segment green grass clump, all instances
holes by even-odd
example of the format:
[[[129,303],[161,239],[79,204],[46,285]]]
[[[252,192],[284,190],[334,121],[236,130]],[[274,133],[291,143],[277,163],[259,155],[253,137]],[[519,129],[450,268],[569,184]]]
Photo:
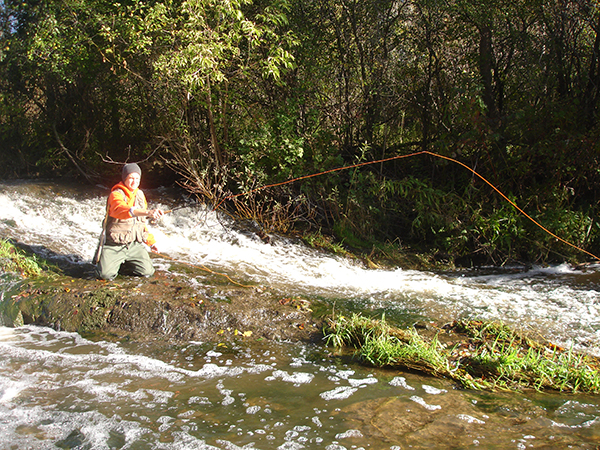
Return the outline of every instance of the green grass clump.
[[[376,366],[401,366],[440,375],[445,375],[449,373],[450,367],[444,355],[441,344],[435,339],[428,342],[424,339],[414,330],[403,330],[390,326],[383,316],[381,320],[370,319],[354,313],[351,317],[339,316],[329,321],[325,334],[327,344],[338,348],[345,347],[352,347],[358,349],[358,356],[369,363]]]
[[[42,264],[35,255],[29,256],[22,250],[17,247],[7,239],[0,239],[0,271],[6,273],[18,273],[24,278],[28,278],[38,276],[43,273]]]
[[[456,341],[450,346],[441,344],[437,335],[430,339],[423,338],[415,329],[403,330],[390,326],[384,319],[376,320],[354,314],[350,317],[339,316],[330,320],[325,330],[326,343],[338,348],[351,347],[361,359],[375,366],[402,367],[452,379],[467,388],[499,390],[546,389],[570,392],[600,392],[599,360],[588,355],[580,354],[546,343],[540,343],[519,335],[503,324],[495,322],[465,321],[455,322],[441,330]]]
[[[319,232],[318,232],[304,234],[302,238],[304,242],[308,245],[313,248],[320,249],[333,253],[337,255],[348,256],[349,253],[344,247],[341,243],[335,241],[334,239]]]

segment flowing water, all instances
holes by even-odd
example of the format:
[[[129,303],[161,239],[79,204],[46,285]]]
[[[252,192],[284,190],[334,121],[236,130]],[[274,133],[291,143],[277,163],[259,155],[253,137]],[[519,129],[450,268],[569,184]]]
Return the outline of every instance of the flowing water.
[[[600,396],[543,393],[503,394],[458,390],[449,382],[419,375],[363,367],[352,361],[331,356],[325,347],[285,343],[260,343],[247,347],[224,348],[211,343],[189,342],[176,346],[107,341],[100,338],[29,326],[18,328],[0,328],[0,449],[291,449],[310,448],[337,449],[464,448],[596,448],[600,443]],[[547,337],[557,344],[598,355],[600,351],[600,267],[590,266],[583,272],[567,266],[495,269],[444,274],[406,270],[368,270],[352,262],[306,248],[299,243],[274,236],[268,245],[251,233],[240,231],[210,211],[192,207],[173,211],[152,227],[163,254],[182,261],[203,265],[243,283],[268,286],[288,295],[298,295],[404,321],[431,321],[439,323],[461,317],[502,320],[511,326]],[[106,189],[99,187],[85,192],[55,182],[0,183],[0,236],[9,236],[34,247],[41,255],[77,265],[89,264],[94,252],[104,214]],[[147,193],[151,203],[168,209],[175,199],[165,188]],[[153,262],[163,270],[171,270],[171,260],[158,257]],[[189,282],[200,286],[208,281],[200,274]],[[7,281],[0,286],[0,302],[10,287]]]

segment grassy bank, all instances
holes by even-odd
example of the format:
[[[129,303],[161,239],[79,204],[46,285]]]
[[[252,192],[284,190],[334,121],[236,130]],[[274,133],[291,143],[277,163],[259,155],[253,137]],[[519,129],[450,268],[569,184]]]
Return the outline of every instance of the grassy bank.
[[[546,342],[537,342],[520,335],[503,324],[494,322],[460,321],[447,325],[431,338],[423,336],[413,329],[405,330],[394,327],[387,323],[384,316],[380,321],[354,314],[350,317],[338,316],[330,320],[325,330],[326,344],[339,348],[351,348],[360,359],[369,364],[414,370],[453,380],[465,388],[515,391],[527,389],[599,393],[600,389],[599,361],[594,357],[558,347]]]
[[[8,239],[0,239],[0,271],[4,273],[15,273],[24,278],[28,278],[41,275],[43,272],[43,268],[46,264],[34,255],[28,255],[25,251],[14,245],[12,241]]]

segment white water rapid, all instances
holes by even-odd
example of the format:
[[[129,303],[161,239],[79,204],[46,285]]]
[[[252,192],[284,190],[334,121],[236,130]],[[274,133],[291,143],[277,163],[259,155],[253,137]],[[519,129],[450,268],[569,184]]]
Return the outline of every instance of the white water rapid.
[[[15,328],[0,327],[0,449],[155,450],[285,450],[314,449],[335,450],[454,448],[518,449],[537,448],[595,449],[600,441],[600,403],[596,395],[547,393],[495,393],[457,389],[450,381],[397,370],[371,368],[330,354],[325,346],[282,342],[240,342],[227,346],[214,342],[135,342],[115,336],[111,341],[31,325]],[[251,233],[239,232],[211,212],[195,208],[182,208],[167,215],[153,227],[162,255],[153,261],[162,270],[175,270],[171,258],[208,267],[240,282],[268,286],[288,295],[299,295],[393,316],[440,322],[461,317],[496,319],[536,332],[558,343],[597,354],[600,346],[599,293],[600,267],[591,267],[584,273],[565,265],[543,268],[445,274],[403,270],[369,270],[356,263],[307,248],[299,243],[274,236],[268,245]],[[8,237],[29,245],[43,256],[90,268],[104,214],[106,187],[85,192],[53,182],[0,182],[0,238]],[[167,208],[172,202],[166,189],[147,193],[152,205]],[[187,275],[191,283],[201,287],[215,280],[202,271]],[[11,302],[0,284],[0,301]]]
[[[508,324],[539,333],[558,344],[597,354],[600,347],[600,266],[589,266],[584,273],[566,264],[520,271],[505,270],[485,275],[480,272],[444,275],[410,270],[371,270],[351,261],[310,249],[300,243],[277,237],[267,244],[253,234],[235,231],[212,212],[195,207],[179,209],[163,217],[160,222],[152,227],[162,254],[190,263],[203,265],[215,271],[227,274],[236,281],[273,287],[292,295],[301,295],[335,301],[351,302],[360,308],[417,316],[436,321],[452,320],[463,317],[501,320]],[[0,234],[57,254],[74,262],[89,263],[94,253],[104,214],[106,189],[91,193],[80,193],[53,183],[23,183],[0,184]],[[168,209],[161,189],[149,195],[151,205]],[[157,258],[154,264],[167,271],[172,263],[167,258]]]

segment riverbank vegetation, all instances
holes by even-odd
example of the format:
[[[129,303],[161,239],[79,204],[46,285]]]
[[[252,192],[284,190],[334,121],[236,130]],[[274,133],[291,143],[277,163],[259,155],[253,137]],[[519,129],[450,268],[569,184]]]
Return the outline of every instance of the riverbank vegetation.
[[[328,345],[341,349],[346,348],[354,349],[354,355],[366,363],[379,367],[394,367],[413,370],[453,380],[463,387],[472,389],[509,390],[557,390],[563,392],[600,392],[600,362],[597,358],[558,347],[548,342],[538,342],[521,335],[502,323],[460,320],[446,326],[430,337],[425,337],[414,329],[399,329],[387,323],[384,316],[379,320],[352,313],[350,317],[339,315],[332,318],[325,329],[325,338]]]
[[[384,259],[406,251],[431,254],[432,260],[464,265],[589,260],[591,256],[560,242],[525,217],[466,168],[431,154],[446,156],[478,172],[549,231],[593,254],[600,254],[600,227],[596,219],[600,197],[600,123],[597,118],[600,95],[600,10],[592,0],[540,1],[423,0],[362,2],[354,0],[197,0],[134,2],[55,0],[20,2],[9,0],[0,3],[0,178],[66,176],[105,185],[118,178],[118,162],[137,161],[143,166],[146,186],[179,183],[200,200],[256,221],[266,231],[334,236],[336,244]],[[259,190],[262,186],[354,164],[406,156]],[[254,189],[253,194],[223,200]]]
[[[44,267],[47,267],[47,263],[41,260],[34,253],[28,253],[14,245],[9,239],[0,239],[0,273],[14,273],[19,275],[23,278],[29,278],[41,275],[44,271]]]

